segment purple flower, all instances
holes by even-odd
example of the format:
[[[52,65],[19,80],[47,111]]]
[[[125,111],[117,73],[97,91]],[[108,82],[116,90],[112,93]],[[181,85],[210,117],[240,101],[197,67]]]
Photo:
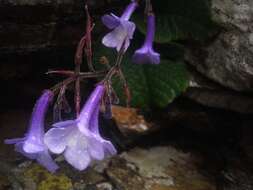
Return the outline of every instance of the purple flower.
[[[102,21],[109,29],[113,29],[112,31],[105,36],[102,40],[102,42],[105,46],[118,49],[116,50],[119,51],[124,44],[123,50],[126,51],[130,44],[130,39],[132,39],[136,27],[134,23],[130,21],[129,20],[132,14],[136,8],[137,7],[137,3],[135,2],[131,2],[127,7],[121,17],[117,17],[117,16],[111,13],[109,16],[109,14],[105,15],[102,17]]]
[[[15,144],[15,149],[16,151],[21,153],[28,158],[37,160],[38,162],[52,172],[57,171],[58,167],[51,157],[49,153],[47,148],[44,143],[44,121],[47,109],[50,102],[52,100],[53,94],[50,90],[46,90],[38,100],[33,110],[33,111],[30,123],[30,127],[27,134],[26,134],[24,138],[9,139],[5,140],[6,145],[7,144]]]
[[[153,43],[155,32],[155,17],[153,14],[149,14],[151,15],[148,15],[148,21],[146,38],[144,44],[140,49],[136,50],[133,56],[133,61],[136,63],[145,64],[143,63],[159,64],[160,62],[160,54],[155,52],[153,49]]]
[[[44,140],[50,151],[56,154],[64,153],[65,160],[75,168],[79,170],[83,170],[87,168],[90,163],[93,159],[98,160],[102,160],[105,156],[110,155],[116,154],[116,151],[114,147],[111,142],[104,139],[100,136],[98,126],[98,119],[100,103],[102,97],[104,92],[104,85],[98,85],[92,93],[88,99],[81,112],[79,116],[76,120],[70,120],[57,123],[53,125],[54,128],[50,129],[45,135]]]

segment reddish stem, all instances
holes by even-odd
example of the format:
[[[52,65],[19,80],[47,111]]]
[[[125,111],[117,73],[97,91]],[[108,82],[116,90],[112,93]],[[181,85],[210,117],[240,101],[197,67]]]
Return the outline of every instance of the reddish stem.
[[[75,76],[72,76],[68,78],[57,84],[51,88],[49,89],[55,93],[59,91],[58,90],[62,88],[62,86],[66,85],[66,86],[75,81],[77,76],[73,75]],[[102,72],[98,72],[92,73],[94,72],[89,72],[81,73],[80,71],[80,80],[85,79],[83,78],[88,78],[101,77],[105,75],[107,71],[100,71]]]
[[[80,103],[81,99],[80,94],[80,75],[79,77],[80,73],[80,65],[78,62],[75,66],[75,74],[77,78],[76,77],[75,86],[75,103],[76,115],[78,118],[80,111]]]
[[[93,27],[90,15],[88,10],[88,6],[86,4],[85,6],[85,10],[87,18],[86,27],[86,36],[85,51],[87,59],[88,66],[91,71],[95,71],[95,70],[92,63],[92,53],[91,36],[91,32]]]
[[[144,10],[145,14],[150,15],[148,14],[153,14],[153,9],[152,5],[151,0],[146,0],[145,12]]]
[[[123,83],[124,92],[126,97],[126,106],[129,107],[130,107],[131,97],[131,93],[128,86],[127,81],[125,78],[125,77],[121,69],[118,70],[118,74],[120,78],[120,79]]]
[[[78,77],[75,82],[75,103],[76,115],[78,118],[80,111],[80,104],[81,100],[80,91],[80,77]]]
[[[81,39],[78,44],[76,51],[75,58],[75,64],[81,64],[82,62],[83,56],[83,52],[86,42],[87,44],[87,40],[86,33]],[[93,30],[94,26],[94,25],[90,28],[90,32]]]
[[[83,78],[92,78],[101,76],[105,75],[107,71],[105,69],[104,71],[92,72],[80,72],[79,75]],[[74,77],[76,76],[74,71],[68,70],[51,70],[53,71],[49,71],[45,74],[56,74],[65,75],[70,77]]]
[[[82,63],[83,53],[83,49],[85,45],[86,40],[86,36],[87,35],[83,36],[79,42],[79,44],[78,44],[75,56],[75,64],[80,64]]]
[[[71,77],[75,76],[75,72],[67,70],[55,70],[53,71],[49,71],[45,74],[58,74],[67,76]]]

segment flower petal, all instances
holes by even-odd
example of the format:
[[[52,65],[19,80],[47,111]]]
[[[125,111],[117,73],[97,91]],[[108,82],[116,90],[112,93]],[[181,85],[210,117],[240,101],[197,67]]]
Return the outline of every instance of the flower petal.
[[[64,152],[64,156],[67,162],[72,165],[72,166],[78,170],[82,171],[83,170],[87,168],[91,160],[90,157],[91,156],[84,151],[77,152],[73,149],[68,149]]]
[[[102,145],[101,141],[97,140],[100,138],[93,137],[89,139],[89,152],[92,157],[97,160],[103,160],[104,158],[104,154],[103,143]]]
[[[62,153],[65,149],[67,145],[68,141],[68,136],[70,135],[71,131],[75,129],[77,127],[75,126],[68,126],[70,127],[60,128],[53,128],[48,131],[47,132],[44,137],[44,142],[50,151],[56,154],[58,154]]]
[[[106,140],[102,137],[101,136],[99,132],[98,119],[99,121],[99,107],[97,107],[92,116],[89,124],[90,128],[89,128],[92,133],[93,133],[97,141],[98,141],[101,143],[97,146],[101,146],[98,148],[94,147],[94,150],[91,150],[91,154],[95,159],[99,160],[103,159],[105,155],[113,155],[117,153],[116,149],[114,147],[111,142]],[[91,144],[92,148],[95,143],[96,145],[96,142],[92,142],[91,141],[92,145]],[[102,150],[99,148],[102,147]],[[102,151],[103,151],[103,153],[99,152]]]
[[[114,146],[110,141],[104,140],[103,143],[104,150],[106,155],[113,155],[117,154],[117,151]]]
[[[112,32],[108,33],[102,40],[102,42],[105,46],[114,48],[119,47],[121,47],[124,41],[127,36],[127,32],[125,28],[121,25],[119,25],[119,26],[115,28]]]
[[[64,151],[64,156],[67,162],[73,166],[75,168],[81,171],[87,168],[91,160],[90,155],[88,151],[88,146],[86,137],[78,130],[76,131],[80,133],[79,134],[77,133],[74,135],[72,140],[70,144],[68,144],[68,146],[65,152]]]
[[[36,159],[37,154],[33,153],[28,153],[24,151],[23,147],[24,143],[22,142],[18,142],[20,143],[16,143],[15,146],[15,151],[20,153],[24,156],[30,159]]]
[[[160,54],[155,52],[152,52],[151,56],[150,57],[150,62],[154,64],[159,64],[160,62]]]
[[[142,51],[137,50],[137,52],[136,50],[133,56],[133,62],[140,64],[143,64],[147,62],[147,59],[145,53],[140,52]]]
[[[45,167],[51,172],[55,172],[59,167],[54,161],[50,155],[48,151],[49,150],[46,150],[38,154],[36,159],[38,162],[39,163]]]
[[[124,20],[129,20],[132,14],[135,10],[138,4],[136,1],[132,1],[126,8],[121,16],[121,19]]]
[[[120,23],[119,17],[117,17],[117,16],[113,14],[109,15],[107,14],[103,16],[102,19],[103,24],[109,28],[109,29],[113,29],[117,27]]]
[[[98,122],[99,118],[99,106],[97,106],[92,115],[89,122],[89,129],[92,133],[100,135],[99,134],[99,126]]]
[[[9,139],[5,139],[4,142],[6,144],[15,144],[23,141],[27,138],[23,137],[25,138],[17,138]]]
[[[41,140],[37,139],[39,140],[29,138],[29,140],[28,138],[25,142],[24,140],[23,149],[26,153],[35,153],[40,152],[45,150],[45,147],[43,143],[39,141]]]
[[[129,21],[122,21],[121,23],[127,32],[129,40],[130,39],[134,38],[133,37],[134,32],[136,28],[136,26],[133,22]]]
[[[127,50],[130,44],[130,42],[129,38],[125,38],[125,40],[122,44],[118,44],[118,46],[116,48],[118,52],[120,51],[123,44],[124,42],[124,49],[123,47],[124,52]]]
[[[53,124],[52,126],[57,128],[64,127],[68,127],[72,125],[76,125],[77,121],[76,123],[76,120],[68,120],[59,122]]]
[[[85,104],[78,118],[77,119],[79,129],[82,131],[89,127],[89,123],[93,114],[95,109],[98,107],[99,107],[101,99],[104,93],[104,85],[100,84],[96,86],[96,87],[90,95]]]
[[[150,48],[143,46],[145,47],[139,48],[141,49],[136,50],[133,56],[133,62],[140,64],[144,64],[148,63],[153,64],[159,64],[160,62],[160,54],[155,52],[154,52],[152,48]]]

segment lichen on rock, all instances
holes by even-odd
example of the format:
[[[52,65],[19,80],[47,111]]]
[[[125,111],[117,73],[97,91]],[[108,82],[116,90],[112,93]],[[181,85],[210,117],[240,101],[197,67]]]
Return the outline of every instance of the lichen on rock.
[[[53,174],[47,171],[47,170],[36,164],[32,164],[31,167],[27,168],[27,169],[24,173],[25,178],[29,179],[36,185],[36,189],[39,190],[53,190],[51,189],[58,190],[70,190],[72,187],[72,183],[70,178],[63,174]]]

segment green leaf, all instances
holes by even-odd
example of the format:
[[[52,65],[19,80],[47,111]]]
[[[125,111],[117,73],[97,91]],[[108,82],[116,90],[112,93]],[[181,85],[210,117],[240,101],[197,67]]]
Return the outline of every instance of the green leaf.
[[[134,64],[131,60],[132,54],[128,52],[124,57],[121,66],[122,70],[127,81],[130,89],[131,95],[131,107],[147,108],[153,106],[161,107],[165,107],[184,91],[185,91],[188,86],[188,74],[185,65],[181,62],[172,62],[168,60],[162,60],[159,65],[152,65],[148,64],[142,65]],[[116,58],[115,53],[112,49],[104,48],[99,48],[95,53],[95,62],[98,62],[99,57],[106,55],[111,64],[113,64]],[[113,86],[117,93],[120,99],[120,103],[124,105],[126,98],[124,94],[124,89],[122,89],[122,83],[117,76],[113,80]]]
[[[139,65],[135,64],[130,61],[125,61],[122,66],[123,72],[128,82],[132,97],[131,104],[134,107],[139,107],[146,108],[152,106],[165,107],[184,91],[185,91],[188,86],[188,74],[185,67],[184,63],[174,63],[167,60],[162,60],[159,65]],[[115,84],[116,90],[120,96],[121,103],[124,103],[125,97],[122,93],[122,88],[118,88],[119,86],[119,80],[115,80]]]
[[[188,74],[184,64],[182,63],[174,63],[167,60],[162,60],[160,64],[161,65],[147,65],[147,67],[144,67],[146,73],[146,77],[148,81],[150,94],[151,104],[160,107],[165,107],[184,91],[185,91],[188,86]]]
[[[206,38],[216,30],[216,24],[211,20],[210,7],[209,0],[193,0],[191,1],[187,0],[157,0],[152,2],[153,4],[156,16],[156,32],[155,41],[159,43],[167,43],[173,41],[191,39],[198,40],[202,40]],[[144,34],[146,33],[146,24],[144,21],[144,16],[140,14],[135,14],[133,19],[136,23],[139,30]]]
[[[130,60],[126,60],[127,58],[124,59],[122,65],[122,70],[125,77],[127,81],[131,94],[131,106],[135,107],[148,108],[150,105],[150,95],[148,83],[146,76],[145,70],[144,70],[142,65],[138,65],[131,63],[131,61]],[[126,98],[124,94],[124,89],[122,89],[122,85],[121,81],[117,78],[114,78],[113,83],[115,89],[120,99],[120,104],[124,105]]]

